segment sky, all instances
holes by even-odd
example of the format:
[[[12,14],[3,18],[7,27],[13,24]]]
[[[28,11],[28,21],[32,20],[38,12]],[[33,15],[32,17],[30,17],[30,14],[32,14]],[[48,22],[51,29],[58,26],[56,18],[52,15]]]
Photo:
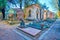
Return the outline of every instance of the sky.
[[[49,10],[55,13],[57,12],[57,9],[53,7],[54,5],[52,7],[53,2],[52,4],[49,2],[53,0],[37,0],[42,4],[46,3],[46,6],[49,7]]]

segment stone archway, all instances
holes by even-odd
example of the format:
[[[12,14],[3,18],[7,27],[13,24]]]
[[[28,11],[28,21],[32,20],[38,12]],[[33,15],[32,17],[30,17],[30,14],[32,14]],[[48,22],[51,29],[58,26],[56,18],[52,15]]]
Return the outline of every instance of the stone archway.
[[[29,14],[28,17],[31,17],[31,10],[29,10]]]

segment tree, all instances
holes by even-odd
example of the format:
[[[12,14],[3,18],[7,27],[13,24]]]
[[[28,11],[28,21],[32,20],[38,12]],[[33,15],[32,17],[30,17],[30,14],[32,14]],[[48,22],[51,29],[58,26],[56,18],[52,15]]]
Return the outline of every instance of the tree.
[[[5,12],[6,4],[7,0],[2,1],[4,0],[0,0],[0,11],[1,11],[3,15],[3,19],[5,19]]]
[[[25,7],[28,7],[30,5],[30,1],[32,0],[26,0],[25,2],[24,0]]]
[[[7,0],[2,1],[4,0],[0,0],[0,9],[4,8],[6,5]]]
[[[52,10],[58,10],[58,0],[50,0],[49,3],[50,3],[52,8],[54,9]]]
[[[60,12],[60,0],[58,0],[58,4],[59,10]]]
[[[26,7],[27,7],[33,4],[39,4],[38,0],[27,0],[24,2],[25,6]]]
[[[48,10],[49,6],[48,8],[45,3],[42,5],[42,8]]]
[[[20,9],[22,9],[22,0],[19,0],[20,4]]]
[[[58,0],[57,4],[58,2],[58,13],[57,11],[58,15],[58,18],[60,18],[60,0]]]
[[[18,5],[16,5],[18,2],[18,0],[9,0],[7,1],[11,3],[16,6]]]

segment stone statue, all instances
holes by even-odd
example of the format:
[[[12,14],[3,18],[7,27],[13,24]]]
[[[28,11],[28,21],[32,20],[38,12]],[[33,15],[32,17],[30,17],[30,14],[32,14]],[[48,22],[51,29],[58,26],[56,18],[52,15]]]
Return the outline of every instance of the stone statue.
[[[23,19],[20,19],[21,23],[20,21],[20,26],[21,28],[25,28],[25,23]]]

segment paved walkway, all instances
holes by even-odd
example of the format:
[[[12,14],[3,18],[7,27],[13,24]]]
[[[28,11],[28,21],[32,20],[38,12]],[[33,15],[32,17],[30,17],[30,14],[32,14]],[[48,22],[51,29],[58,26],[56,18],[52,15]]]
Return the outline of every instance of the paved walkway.
[[[16,25],[14,26],[9,26],[2,23],[0,23],[0,40],[27,40],[13,31],[16,27]],[[38,40],[60,40],[60,19],[57,19],[57,20],[54,24],[47,32],[42,35],[41,36]],[[29,39],[28,38],[28,40],[29,40]]]
[[[60,40],[60,19],[57,19],[56,21],[50,29],[39,38],[39,40]]]
[[[14,30],[15,29],[17,25],[12,25],[14,26],[7,25],[1,22],[0,25],[0,40],[25,40],[23,38],[11,30]]]

